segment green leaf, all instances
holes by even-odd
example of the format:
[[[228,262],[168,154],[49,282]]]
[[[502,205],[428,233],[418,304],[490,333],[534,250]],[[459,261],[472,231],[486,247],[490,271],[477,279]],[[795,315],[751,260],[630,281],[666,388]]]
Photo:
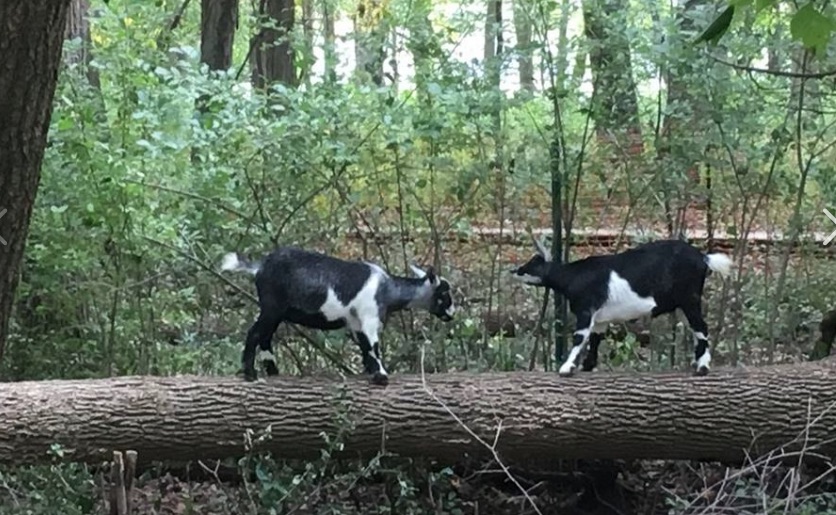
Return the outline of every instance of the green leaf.
[[[793,17],[790,24],[791,34],[794,40],[800,40],[805,47],[820,54],[825,52],[831,34],[836,28],[834,21],[814,9],[812,2],[808,2],[806,5],[798,10]]]
[[[777,0],[755,0],[755,10],[757,14],[766,9],[773,7],[777,2]]]
[[[728,29],[732,21],[735,10],[735,5],[729,5],[712,23],[697,39],[694,43],[707,42],[716,44]]]

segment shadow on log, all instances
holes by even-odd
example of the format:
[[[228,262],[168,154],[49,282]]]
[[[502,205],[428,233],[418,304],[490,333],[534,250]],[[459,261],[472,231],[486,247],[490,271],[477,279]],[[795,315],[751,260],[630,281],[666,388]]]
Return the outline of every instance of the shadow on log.
[[[111,457],[112,449],[136,449],[140,462],[206,459],[243,455],[246,431],[252,430],[254,441],[270,425],[271,436],[255,450],[269,450],[278,458],[314,458],[325,445],[321,432],[335,434],[338,425],[350,424],[342,457],[370,456],[381,450],[405,456],[425,456],[451,460],[488,453],[425,390],[419,375],[393,375],[387,388],[372,386],[363,378],[285,377],[249,384],[237,378],[184,376],[176,377],[126,377],[95,380],[4,383],[0,387],[0,463],[30,464],[52,460],[48,450],[53,443],[61,444],[69,460],[95,463]],[[574,459],[687,459],[735,462],[743,459],[746,449],[757,455],[787,444],[790,451],[807,437],[808,445],[820,445],[817,453],[836,454],[836,373],[833,361],[745,369],[716,370],[704,378],[683,373],[591,373],[563,379],[552,373],[428,374],[426,383],[447,406],[484,440],[493,443],[500,419],[502,430],[496,447],[503,460]]]

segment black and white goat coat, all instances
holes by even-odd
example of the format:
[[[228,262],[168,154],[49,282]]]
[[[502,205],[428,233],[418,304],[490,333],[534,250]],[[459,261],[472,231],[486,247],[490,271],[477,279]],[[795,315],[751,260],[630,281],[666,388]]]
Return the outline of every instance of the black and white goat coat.
[[[455,310],[449,282],[436,274],[430,266],[426,271],[411,264],[415,278],[391,275],[374,263],[346,260],[291,246],[277,248],[261,261],[251,262],[234,252],[226,254],[221,265],[221,270],[245,272],[254,275],[260,309],[259,316],[248,332],[242,358],[244,377],[253,381],[256,377],[254,362],[257,348],[261,351],[268,375],[278,374],[272,347],[272,336],[283,321],[326,331],[345,328],[360,347],[365,370],[376,384],[388,384],[388,374],[384,367],[379,348],[379,334],[390,313],[405,309],[423,309],[445,321],[451,321]]]
[[[711,358],[708,343],[708,330],[702,314],[701,301],[706,277],[713,271],[726,278],[731,273],[732,261],[728,256],[718,253],[705,254],[683,240],[663,240],[647,243],[614,255],[593,256],[564,264],[552,262],[549,252],[541,242],[534,240],[538,253],[524,264],[510,271],[516,279],[531,285],[547,287],[564,296],[577,320],[570,354],[559,370],[560,375],[571,375],[576,367],[578,357],[588,343],[590,348],[582,365],[582,371],[592,371],[597,364],[598,348],[608,324],[646,317],[654,317],[680,309],[687,319],[695,340],[695,355],[693,365],[699,375],[708,374]]]

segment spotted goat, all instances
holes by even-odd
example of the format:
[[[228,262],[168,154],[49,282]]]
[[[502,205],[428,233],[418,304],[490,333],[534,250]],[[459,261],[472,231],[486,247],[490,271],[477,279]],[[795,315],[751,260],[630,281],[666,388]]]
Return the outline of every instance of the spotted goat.
[[[389,314],[406,309],[423,309],[446,322],[452,321],[456,308],[451,293],[450,283],[429,267],[425,270],[410,264],[415,277],[392,276],[375,263],[347,260],[291,246],[277,248],[260,261],[249,261],[237,252],[225,254],[220,270],[250,273],[254,276],[260,312],[247,334],[242,359],[245,380],[256,380],[255,361],[257,348],[268,375],[278,375],[272,345],[272,336],[283,321],[325,331],[345,329],[360,348],[365,371],[375,384],[388,385],[388,373],[384,367],[379,348],[379,334]]]
[[[617,254],[592,256],[564,264],[553,262],[550,253],[540,240],[534,239],[536,254],[524,264],[510,271],[514,278],[530,285],[550,288],[567,300],[576,320],[572,350],[558,371],[561,376],[573,375],[578,357],[588,344],[589,348],[582,365],[582,371],[591,371],[597,366],[599,346],[610,323],[630,321],[649,316],[653,318],[680,309],[687,319],[695,341],[695,355],[692,365],[697,375],[706,375],[709,370],[711,357],[708,340],[708,329],[702,313],[701,301],[706,277],[713,271],[727,278],[732,270],[732,261],[728,256],[718,253],[705,254],[683,240],[660,240],[644,244]]]

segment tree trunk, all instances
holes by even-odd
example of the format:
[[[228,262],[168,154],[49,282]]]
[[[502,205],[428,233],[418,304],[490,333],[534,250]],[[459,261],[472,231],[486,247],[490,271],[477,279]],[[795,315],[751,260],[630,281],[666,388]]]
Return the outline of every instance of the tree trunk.
[[[496,18],[496,4],[494,0],[487,0],[486,9],[483,54],[483,58],[486,65],[496,56],[496,31],[494,27]]]
[[[405,45],[412,54],[414,66],[414,75],[415,89],[419,99],[425,100],[425,96],[427,89],[427,83],[433,80],[433,63],[440,55],[441,49],[430,20],[430,16],[432,9],[432,4],[430,0],[416,0],[410,12],[411,16],[408,22],[410,29],[410,37],[405,39]]]
[[[483,52],[486,72],[490,77],[494,87],[499,90],[501,78],[501,63],[498,57],[502,54],[504,41],[503,37],[502,16],[502,0],[488,0],[485,21],[485,39]]]
[[[304,58],[302,61],[303,65],[300,74],[303,79],[306,86],[310,87],[311,83],[312,67],[314,60],[315,37],[314,26],[315,13],[313,0],[302,0],[302,24],[304,39]]]
[[[603,141],[615,141],[619,147],[626,150],[631,154],[639,154],[642,150],[641,131],[639,121],[637,93],[636,85],[632,75],[632,69],[629,40],[613,19],[626,7],[626,3],[616,0],[584,0],[583,8],[585,35],[590,41],[590,62],[596,87],[595,102],[593,113],[597,137]]]
[[[201,62],[207,64],[210,71],[226,71],[232,66],[232,56],[235,32],[238,24],[238,0],[202,0],[201,9]],[[196,105],[198,112],[204,115],[212,110],[210,106],[211,95],[203,94],[197,98]],[[193,162],[197,157],[197,152],[194,146],[191,154]]]
[[[557,47],[554,58],[556,71],[556,86],[559,91],[576,91],[580,88],[585,70],[586,62],[586,51],[582,46],[576,47],[575,62],[571,79],[571,83],[567,85],[567,79],[570,47],[568,35],[568,27],[571,16],[574,11],[573,5],[570,0],[562,0],[560,3],[560,12],[558,26],[558,30]]]
[[[66,52],[64,59],[67,64],[80,65],[87,78],[90,85],[100,91],[100,77],[97,69],[90,66],[92,44],[88,19],[89,5],[89,0],[72,0],[68,12],[64,38],[68,40],[80,39],[80,46],[71,52]]]
[[[294,54],[290,39],[295,21],[295,5],[294,0],[262,0],[260,4],[260,16],[267,19],[278,28],[265,28],[256,36],[258,40],[252,53],[252,81],[254,88],[263,89],[271,84],[278,82],[294,87],[298,84],[298,79],[294,64]]]
[[[356,70],[359,74],[361,82],[368,80],[378,86],[383,85],[384,73],[383,67],[386,55],[385,43],[388,35],[388,28],[385,22],[384,6],[380,0],[359,0],[354,20],[355,36],[355,54]]]
[[[231,68],[234,37],[238,22],[238,0],[202,0],[201,21],[201,62],[207,64],[211,71],[226,70]]]
[[[495,161],[499,164],[501,155],[499,136],[501,129],[501,104],[500,99],[503,95],[501,89],[502,65],[502,54],[504,50],[502,7],[502,0],[488,0],[487,6],[485,30],[484,58],[485,74],[497,96],[497,101],[494,106],[493,114],[496,151]]]
[[[693,141],[698,140],[706,129],[705,124],[710,122],[710,117],[705,114],[703,105],[707,100],[694,94],[693,82],[702,76],[706,61],[698,58],[685,59],[676,58],[668,66],[665,75],[668,90],[666,103],[669,107],[669,112],[665,119],[663,132],[666,141],[663,145],[664,150],[669,153],[672,159],[681,163],[674,163],[674,170],[685,169],[692,182],[699,184],[699,177],[695,164],[703,155],[704,149],[694,145]],[[678,29],[677,33],[666,35],[672,45],[686,45],[687,34],[695,29],[695,23],[691,13],[705,4],[705,0],[684,0],[676,15]]]
[[[0,363],[3,357],[11,313],[34,202],[40,179],[40,171],[46,143],[66,27],[66,19],[70,0],[9,0],[0,3],[0,54],[3,58],[0,62],[0,179],[0,251]]]
[[[54,443],[66,448],[69,459],[94,463],[108,458],[113,449],[135,449],[142,460],[187,460],[242,456],[245,431],[252,430],[254,441],[270,426],[271,437],[255,450],[269,450],[278,458],[313,458],[324,447],[321,431],[333,436],[338,422],[347,433],[341,456],[373,455],[381,449],[404,456],[427,456],[455,460],[467,453],[483,455],[488,451],[454,421],[450,414],[425,391],[418,375],[395,375],[387,388],[373,387],[363,378],[278,378],[259,383],[247,383],[237,378],[187,377],[127,377],[96,380],[6,383],[0,386],[0,462],[14,464],[43,462],[51,459],[47,451]],[[487,442],[493,442],[501,421],[497,450],[507,462],[543,459],[682,459],[740,461],[748,448],[755,456],[782,446],[788,451],[805,438],[822,453],[836,454],[836,443],[831,439],[836,422],[836,363],[829,360],[814,363],[719,371],[701,378],[685,373],[591,373],[563,380],[552,373],[439,374],[426,376],[429,388],[473,431]]]
[[[335,13],[336,9],[333,0],[322,0],[322,11],[324,39],[324,80],[328,83],[334,83],[337,79],[336,72],[337,58],[335,48],[336,41],[335,32]]]
[[[532,41],[531,15],[527,12],[528,6],[523,0],[514,0],[514,21],[516,38],[520,87],[523,91],[534,92],[534,77],[533,52],[531,47]],[[565,68],[557,73],[561,76],[565,76]]]

